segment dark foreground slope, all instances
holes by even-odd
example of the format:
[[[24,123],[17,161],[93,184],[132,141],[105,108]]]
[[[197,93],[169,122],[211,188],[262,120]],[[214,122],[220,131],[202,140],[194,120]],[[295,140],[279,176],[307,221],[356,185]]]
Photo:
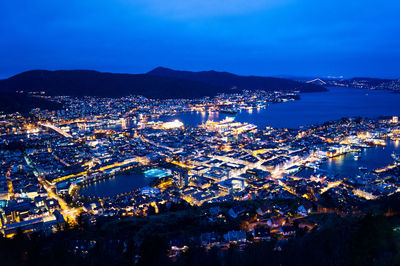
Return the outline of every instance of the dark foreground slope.
[[[212,71],[208,72],[198,72],[176,71],[168,69],[167,74],[164,68],[158,68],[146,74],[123,74],[107,73],[85,70],[63,70],[57,71],[35,70],[22,73],[4,80],[0,80],[0,91],[15,91],[19,90],[28,91],[44,91],[49,95],[92,96],[113,97],[117,97],[129,95],[141,95],[150,98],[196,98],[206,96],[213,96],[218,93],[227,92],[232,92],[232,88],[238,88],[235,91],[246,89],[283,90],[310,91],[321,91],[325,90],[323,87],[311,84],[305,84],[289,80],[283,79],[256,77],[243,77],[228,73],[216,72]]]
[[[0,236],[0,260],[3,265],[136,265],[163,265],[308,265],[400,265],[399,227],[400,223],[400,195],[396,194],[388,198],[368,202],[360,207],[361,213],[350,214],[344,217],[331,213],[313,214],[308,220],[318,222],[319,226],[308,232],[296,226],[296,237],[287,241],[272,239],[268,242],[253,242],[241,248],[233,243],[228,249],[213,248],[206,250],[190,240],[192,235],[208,232],[224,232],[232,230],[231,226],[239,228],[242,224],[233,222],[215,223],[206,222],[203,207],[175,206],[168,211],[166,207],[161,213],[143,217],[101,217],[95,225],[79,218],[80,227],[74,228],[65,228],[59,232],[48,236],[33,232],[29,237],[18,232],[14,239],[5,239]],[[188,239],[189,249],[174,260],[168,258],[169,239],[179,237]],[[254,206],[255,201],[246,203]]]

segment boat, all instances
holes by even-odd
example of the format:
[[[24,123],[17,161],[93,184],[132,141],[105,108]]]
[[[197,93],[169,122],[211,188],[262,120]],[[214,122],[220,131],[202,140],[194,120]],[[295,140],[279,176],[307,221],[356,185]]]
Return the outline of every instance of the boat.
[[[237,111],[233,109],[222,109],[218,111],[221,113],[230,114],[232,115],[236,115],[237,113]]]
[[[361,166],[358,168],[360,171],[364,171],[368,170],[368,168],[363,166]]]
[[[354,155],[354,159],[357,160],[358,160],[360,156],[358,155]]]
[[[398,153],[393,152],[391,155],[394,160],[399,163],[400,163],[400,154]]]

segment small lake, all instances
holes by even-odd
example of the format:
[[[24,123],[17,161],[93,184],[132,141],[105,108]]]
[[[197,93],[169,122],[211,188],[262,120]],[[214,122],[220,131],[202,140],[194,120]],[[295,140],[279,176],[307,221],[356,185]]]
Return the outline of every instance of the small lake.
[[[79,193],[85,196],[108,197],[114,196],[123,193],[129,192],[134,190],[145,186],[149,184],[150,180],[149,178],[145,177],[145,175],[140,173],[121,173],[123,174],[118,174],[108,179],[106,179],[93,183],[87,185],[82,187]]]

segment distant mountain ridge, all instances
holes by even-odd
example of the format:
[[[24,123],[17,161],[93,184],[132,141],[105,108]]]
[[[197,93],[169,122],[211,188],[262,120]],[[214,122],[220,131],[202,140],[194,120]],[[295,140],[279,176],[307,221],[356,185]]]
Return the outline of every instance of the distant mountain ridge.
[[[162,67],[158,67],[147,73],[147,74],[156,76],[173,77],[201,82],[228,89],[251,90],[256,89],[285,91],[296,90],[303,92],[309,92],[322,91],[326,90],[325,88],[311,84],[307,84],[288,79],[272,77],[250,76],[241,76],[227,72],[207,71],[194,72],[188,71],[180,71]]]
[[[141,95],[150,98],[197,98],[205,96],[213,96],[219,93],[238,91],[245,89],[252,90],[256,89],[290,91],[312,92],[317,91],[326,91],[324,87],[312,84],[307,84],[286,79],[251,76],[240,76],[226,72],[206,71],[198,72],[180,71],[159,67],[145,74],[122,74],[103,72],[88,70],[59,70],[55,71],[41,70],[34,70],[21,73],[6,79],[0,80],[0,92],[31,91],[45,91],[47,95],[91,96],[110,97],[118,97],[130,95]]]
[[[14,91],[18,90],[29,91],[44,91],[49,95],[89,96],[112,97],[118,97],[130,95],[141,95],[151,98],[177,98],[184,97],[191,98],[203,96],[200,93],[209,94],[219,89],[209,85],[191,81],[165,77],[155,77],[144,74],[118,74],[86,70],[59,70],[55,71],[39,70],[31,70],[0,81],[0,91]]]
[[[358,77],[354,77],[356,78],[344,79],[338,79],[324,80],[326,81],[328,85],[337,86],[351,87],[356,88],[372,89],[385,90],[390,90],[396,92],[400,92],[400,79],[384,79],[378,78]]]

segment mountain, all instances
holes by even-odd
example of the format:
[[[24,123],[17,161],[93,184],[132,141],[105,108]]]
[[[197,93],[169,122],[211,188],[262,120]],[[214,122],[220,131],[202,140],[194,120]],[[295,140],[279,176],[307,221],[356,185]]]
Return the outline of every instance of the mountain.
[[[390,81],[391,79],[374,78],[366,77],[354,77],[347,80],[352,81],[362,81],[369,82],[369,83],[377,85],[384,82]]]
[[[19,74],[4,80],[0,80],[0,90],[7,91],[14,91],[18,90],[29,91],[44,91],[49,95],[89,96],[113,97],[117,97],[129,95],[141,95],[151,98],[195,98],[211,94],[221,89],[211,85],[193,81],[167,77],[156,77],[144,74],[122,74],[108,73],[86,70],[62,70],[56,71],[34,70]]]
[[[24,113],[28,113],[31,109],[36,108],[46,109],[51,110],[61,109],[62,105],[56,102],[50,101],[42,98],[34,97],[14,92],[0,92],[0,112],[10,113],[17,112]]]
[[[341,86],[353,88],[360,88],[369,89],[390,90],[396,92],[400,92],[400,79],[384,79],[376,78],[358,77],[354,77],[356,78],[344,79],[338,79],[324,80],[326,81],[328,85],[337,86]]]
[[[292,91],[294,90],[304,92],[326,91],[324,87],[312,84],[307,84],[288,79],[271,77],[251,76],[241,76],[226,72],[208,71],[193,72],[187,71],[178,71],[162,67],[158,67],[146,74],[156,76],[171,77],[184,79],[206,83],[212,85],[221,87],[227,90],[235,88],[241,90],[251,90],[256,89],[271,90]]]
[[[213,96],[218,93],[227,92],[232,92],[232,88],[238,88],[235,91],[246,89],[282,90],[288,91],[295,90],[306,92],[319,91],[324,91],[326,88],[312,84],[306,84],[285,79],[249,76],[249,77],[235,75],[230,73],[210,71],[198,72],[180,71],[164,68],[157,68],[145,74],[123,74],[109,73],[87,70],[60,70],[56,71],[38,70],[34,70],[21,73],[7,79],[0,80],[0,91],[6,91],[10,92],[21,91],[44,91],[48,95],[90,96],[113,97],[117,97],[129,95],[141,95],[150,98],[197,98],[205,96]]]
[[[295,80],[295,81],[304,82],[318,78],[317,76],[304,76],[288,75],[283,74],[281,75],[276,75],[272,76],[272,77],[284,79]]]

